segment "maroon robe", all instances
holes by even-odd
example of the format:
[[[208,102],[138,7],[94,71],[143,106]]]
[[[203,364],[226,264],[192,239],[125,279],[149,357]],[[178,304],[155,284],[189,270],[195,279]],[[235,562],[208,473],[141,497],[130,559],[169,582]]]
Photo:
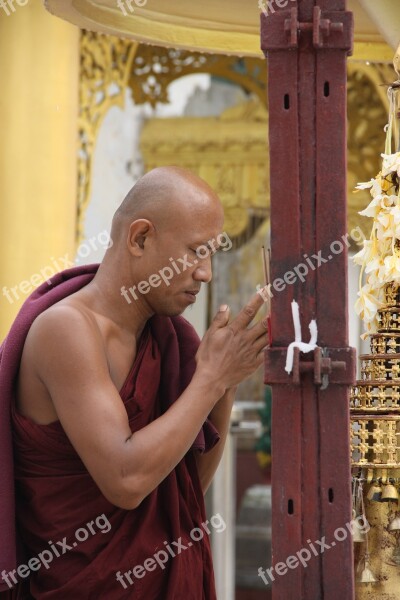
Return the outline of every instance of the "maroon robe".
[[[24,552],[18,559],[19,566],[42,554],[47,569],[40,560],[31,562],[29,580],[17,575],[18,585],[13,597],[46,600],[79,600],[116,599],[171,600],[181,598],[189,600],[212,600],[216,599],[209,536],[205,531],[201,541],[192,541],[189,532],[206,520],[203,496],[195,462],[195,452],[208,450],[217,442],[218,434],[209,421],[204,424],[191,449],[168,476],[133,510],[120,509],[105,499],[70,443],[59,421],[46,425],[38,425],[17,413],[12,402],[11,407],[15,458],[16,504],[17,523]],[[139,430],[163,413],[179,396],[191,380],[195,367],[194,356],[200,340],[184,317],[156,317],[149,320],[141,336],[135,361],[120,392],[127,411],[132,432]],[[66,270],[52,286],[60,285],[88,271],[93,275],[97,266]],[[138,569],[127,578],[123,573],[145,564],[146,559],[149,569]],[[161,565],[150,559],[162,551]],[[71,293],[71,286],[66,286],[64,297]],[[165,560],[167,544],[172,551]],[[116,578],[117,571],[121,573],[123,583]],[[47,291],[41,286],[39,295]]]

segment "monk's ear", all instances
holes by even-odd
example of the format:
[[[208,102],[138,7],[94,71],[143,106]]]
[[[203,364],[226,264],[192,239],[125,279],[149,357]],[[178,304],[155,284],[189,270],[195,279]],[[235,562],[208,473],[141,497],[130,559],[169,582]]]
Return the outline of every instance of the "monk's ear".
[[[143,255],[145,247],[146,242],[149,238],[153,236],[155,230],[154,226],[151,222],[146,219],[137,219],[130,224],[128,232],[127,241],[127,246],[130,253],[133,256],[139,257]]]

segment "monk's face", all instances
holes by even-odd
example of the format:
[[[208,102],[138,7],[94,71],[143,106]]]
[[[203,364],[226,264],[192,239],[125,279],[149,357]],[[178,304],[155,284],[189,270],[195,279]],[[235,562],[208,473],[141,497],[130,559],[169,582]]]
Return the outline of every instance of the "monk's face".
[[[141,270],[150,286],[142,285],[142,289],[148,290],[146,294],[137,293],[141,301],[145,301],[152,313],[168,316],[174,316],[180,314],[189,306],[196,302],[196,295],[199,291],[202,283],[208,283],[212,277],[211,257],[226,240],[226,236],[222,236],[223,220],[223,211],[220,203],[214,199],[212,201],[185,205],[182,209],[167,216],[165,224],[156,229],[147,246],[142,264],[145,268]]]

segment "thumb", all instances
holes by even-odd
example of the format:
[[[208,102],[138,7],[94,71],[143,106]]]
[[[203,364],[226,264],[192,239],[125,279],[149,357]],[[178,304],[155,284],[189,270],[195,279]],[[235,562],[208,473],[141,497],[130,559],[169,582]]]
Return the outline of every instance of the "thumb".
[[[229,306],[225,304],[224,304],[222,305],[221,305],[213,320],[212,325],[216,328],[224,327],[228,322],[229,321],[230,311]]]

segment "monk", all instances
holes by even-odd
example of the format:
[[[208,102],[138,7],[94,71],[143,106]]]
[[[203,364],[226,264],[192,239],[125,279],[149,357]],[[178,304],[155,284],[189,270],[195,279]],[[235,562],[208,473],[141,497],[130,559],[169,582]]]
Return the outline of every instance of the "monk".
[[[180,314],[196,300],[201,284],[211,281],[211,256],[217,249],[224,218],[222,205],[213,190],[196,175],[174,166],[154,169],[137,181],[112,218],[111,243],[100,265],[72,268],[57,275],[34,292],[27,300],[9,335],[18,362],[10,409],[13,428],[16,517],[19,544],[16,567],[2,572],[2,589],[12,589],[12,597],[45,600],[139,599],[144,600],[216,600],[209,534],[224,530],[223,514],[206,519],[203,496],[211,482],[223,452],[236,386],[262,365],[268,321],[251,324],[264,299],[257,293],[233,320],[227,305],[221,306],[201,342],[191,326]],[[4,344],[2,366],[7,363],[7,338]],[[174,262],[182,268],[166,271]]]

